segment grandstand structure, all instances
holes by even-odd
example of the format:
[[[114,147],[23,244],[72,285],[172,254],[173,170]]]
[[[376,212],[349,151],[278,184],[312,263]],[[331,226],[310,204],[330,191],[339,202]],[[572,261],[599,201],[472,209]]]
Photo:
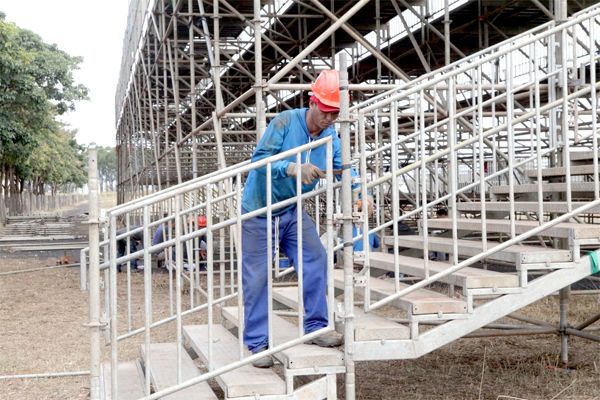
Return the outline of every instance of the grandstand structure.
[[[584,330],[600,318],[600,314],[573,328],[566,319],[570,285],[598,272],[600,193],[598,135],[600,4],[594,1],[448,0],[252,0],[132,0],[116,99],[119,205],[105,213],[103,242],[90,242],[89,276],[92,344],[97,343],[104,328],[111,361],[100,365],[100,350],[92,350],[91,398],[332,399],[338,396],[336,382],[343,376],[345,399],[355,399],[355,373],[362,361],[417,358],[489,325],[558,290],[561,295],[561,321],[558,327],[539,326],[516,334],[559,333],[562,362],[568,361],[568,335],[599,341],[598,336]],[[241,288],[241,227],[250,215],[241,213],[241,194],[247,172],[261,167],[269,176],[273,163],[323,145],[329,154],[326,177],[315,190],[260,210],[271,223],[274,210],[293,204],[309,212],[323,237],[328,259],[329,327],[307,335],[303,330],[303,278],[284,265],[276,236],[269,241],[269,349],[284,371],[259,370],[249,365],[260,356],[247,353],[238,332],[244,329]],[[337,126],[342,143],[342,162],[358,170],[360,178],[352,179],[347,169],[336,179],[331,160],[331,140],[325,138],[256,163],[248,160],[270,119],[285,109],[307,107],[310,85],[322,69],[338,69],[343,102]],[[155,263],[162,252],[169,266],[169,316],[159,313],[152,283]],[[143,307],[132,307],[130,261],[140,257],[145,261]],[[325,349],[304,343],[335,328],[346,338],[343,348]],[[374,195],[375,216],[352,208],[351,183],[359,183],[361,196]],[[143,248],[117,255],[117,242],[143,232]],[[381,238],[382,249],[369,249],[367,234],[352,235],[352,225]],[[169,226],[168,239],[152,246],[150,236],[159,225]],[[127,346],[139,346],[139,356],[133,359],[119,356]],[[390,318],[384,305],[397,308],[404,318]],[[207,258],[199,260],[200,237],[205,237]],[[207,227],[199,227],[190,216],[206,215]],[[414,229],[411,235],[401,235],[400,221]],[[124,278],[128,288],[127,297],[117,296]],[[127,277],[117,275],[118,264],[127,265]],[[350,244],[363,240],[363,250],[355,252]],[[448,209],[447,217],[434,218],[438,209]],[[100,247],[103,259],[95,260],[91,253]]]

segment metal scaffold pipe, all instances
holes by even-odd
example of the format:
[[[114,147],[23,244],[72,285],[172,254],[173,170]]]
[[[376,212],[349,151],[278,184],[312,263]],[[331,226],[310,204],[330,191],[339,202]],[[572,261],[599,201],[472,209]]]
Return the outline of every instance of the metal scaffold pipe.
[[[100,371],[100,295],[99,248],[99,215],[97,150],[94,143],[88,148],[88,178],[89,200],[89,218],[88,222],[89,230],[89,317],[90,339],[90,400],[96,400],[100,398],[100,383],[99,379]]]
[[[353,288],[353,248],[351,174],[350,168],[343,168],[342,177],[342,197],[344,258],[344,344],[346,373],[345,390],[347,400],[355,400],[355,378],[353,352],[354,331],[353,320],[354,295]],[[342,53],[339,58],[340,78],[340,134],[342,146],[342,166],[349,166],[351,161],[349,114],[348,79],[345,54]]]

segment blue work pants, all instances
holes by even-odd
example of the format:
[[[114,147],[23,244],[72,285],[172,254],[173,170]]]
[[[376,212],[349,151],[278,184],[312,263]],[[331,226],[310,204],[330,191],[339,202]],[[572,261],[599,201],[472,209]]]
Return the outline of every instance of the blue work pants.
[[[242,222],[242,268],[243,290],[245,317],[244,342],[250,351],[255,352],[268,346],[268,315],[267,274],[273,270],[267,263],[268,252],[267,233],[267,218],[261,217],[255,217]],[[304,329],[306,334],[327,326],[328,322],[326,294],[327,290],[327,255],[311,218],[303,210],[302,218],[303,288],[305,310]],[[278,216],[279,240],[280,246],[297,270],[297,223],[296,208],[293,207]],[[274,216],[272,220],[271,228],[274,240],[277,220]]]

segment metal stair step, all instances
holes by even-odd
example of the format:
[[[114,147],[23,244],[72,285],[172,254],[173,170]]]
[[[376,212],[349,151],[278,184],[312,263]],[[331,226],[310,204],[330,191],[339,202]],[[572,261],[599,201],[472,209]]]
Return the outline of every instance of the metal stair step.
[[[272,368],[256,368],[248,364],[216,377],[217,381],[225,393],[227,398],[248,396],[257,397],[271,395],[282,395],[286,393],[285,383]],[[217,369],[239,361],[239,343],[237,338],[221,324],[212,324],[212,367]],[[203,362],[208,365],[209,342],[208,337],[209,325],[189,325],[183,327],[183,333],[192,348]],[[246,355],[251,355],[246,349]]]
[[[560,238],[585,239],[596,239],[600,238],[600,225],[588,224],[566,223],[559,223],[544,231],[540,236]],[[485,224],[487,232],[510,233],[510,220],[506,219],[487,219]],[[477,232],[481,232],[481,219],[475,219],[457,218],[457,225],[459,230],[463,230]],[[452,229],[452,220],[449,218],[428,219],[428,227],[434,229]],[[518,220],[515,223],[516,234],[521,234],[526,232],[539,226],[538,221]]]
[[[156,392],[177,385],[177,343],[154,343],[150,345],[150,379]],[[216,400],[217,397],[210,387],[208,383],[204,381],[172,394],[161,398],[163,399],[174,400]],[[188,380],[200,375],[200,371],[183,347],[181,349],[181,371],[182,381]],[[140,345],[142,360],[146,363],[145,345]]]
[[[594,189],[594,182],[571,182],[571,192],[589,193],[593,193]],[[544,182],[542,185],[542,189],[543,193],[558,192],[567,192],[567,183],[548,183]],[[514,193],[518,194],[525,193],[538,193],[538,183],[533,184],[521,184],[513,186]],[[506,185],[499,185],[489,187],[489,193],[496,194],[509,194],[510,186]]]
[[[373,313],[366,313],[358,307],[354,307],[354,332],[355,340],[359,341],[380,340],[395,340],[406,339],[410,337],[410,331],[408,327],[394,322]],[[279,287],[273,289],[273,298],[277,301],[294,310],[298,310],[298,288],[295,286]]]
[[[570,166],[570,175],[574,176],[577,175],[592,175],[594,172],[594,168],[593,164],[591,165],[578,165]],[[542,177],[564,177],[566,174],[566,167],[553,167],[551,168],[543,168],[541,172],[542,172]],[[538,171],[535,169],[529,169],[524,171],[524,175],[525,175],[531,178],[536,178],[538,175]]]
[[[573,161],[593,160],[594,158],[594,153],[591,149],[590,151],[574,151],[570,152],[570,160]],[[598,152],[598,157],[600,160],[600,152]]]
[[[295,369],[321,367],[344,366],[344,354],[335,348],[324,348],[313,345],[301,344],[274,354],[286,368]],[[273,315],[272,323],[273,325],[273,341],[275,345],[280,345],[295,339],[299,338],[299,331],[297,326],[277,315]],[[238,307],[226,307],[222,309],[222,316],[239,328],[238,311]]]
[[[426,289],[418,289],[396,300],[392,304],[399,308],[403,308],[414,315],[447,313],[454,314],[467,313],[467,302],[460,300],[451,298],[441,293]],[[395,285],[393,281],[385,281],[381,279],[370,277],[370,286],[371,298],[378,300],[389,296],[395,293]],[[336,288],[340,289],[344,288],[343,270],[334,270],[334,283]],[[410,286],[400,283],[400,291]],[[362,288],[357,288],[358,293],[362,292]]]
[[[412,341],[363,342],[355,344],[354,351],[355,360],[372,360],[376,356],[378,360],[389,359],[415,359],[456,340],[480,328],[541,299],[590,275],[591,271],[591,257],[582,257],[579,263],[574,263],[574,268],[557,270],[534,279],[521,292],[500,296],[493,300],[475,308],[469,318],[450,321],[420,334],[418,340]]]
[[[568,210],[567,203],[563,201],[561,202],[543,202],[543,212],[565,214]],[[495,201],[493,202],[485,202],[485,209],[489,212],[510,212],[510,203],[506,201]],[[513,203],[516,212],[538,212],[538,202],[532,201],[518,201]],[[457,209],[462,212],[481,212],[481,203],[477,201],[472,202],[457,202]],[[587,202],[572,202],[572,210],[588,204]],[[597,206],[590,209],[585,212],[586,214],[593,213],[600,213],[600,206]]]
[[[545,248],[537,246],[521,245],[513,245],[486,257],[487,260],[514,263],[517,267],[521,264],[538,263],[571,262],[572,258],[571,252],[567,250]],[[458,239],[457,242],[459,256],[470,257],[483,253],[483,242],[480,240],[472,240]],[[445,253],[453,253],[453,248],[454,240],[451,238],[436,236],[429,236],[428,241],[428,249],[431,251],[437,251]],[[424,242],[423,237],[416,235],[399,236],[399,242],[400,246],[409,248],[420,249],[424,249]],[[400,264],[402,269],[406,262],[407,268],[413,268],[424,269],[423,260],[412,257],[402,257]],[[478,277],[482,270],[489,278],[493,280],[495,275],[500,279],[507,279],[506,274],[474,268],[464,269],[466,275],[471,269]],[[393,236],[387,236],[383,238],[384,245],[393,246],[394,242]],[[493,241],[488,241],[487,245],[488,250],[489,249],[501,243]],[[370,254],[385,260],[387,255],[382,256],[375,252]],[[439,265],[437,269],[442,268]]]
[[[127,361],[118,363],[117,368],[117,400],[133,400],[138,399],[144,396],[144,375],[140,365],[139,361]],[[104,400],[112,400],[111,366],[110,362],[103,362],[101,366],[100,398]]]
[[[519,287],[518,276],[510,274],[470,267],[465,267],[458,271],[441,279],[442,282],[470,289],[477,288],[494,288]],[[400,256],[398,258],[400,272],[414,276],[425,277],[425,260],[412,257]],[[394,271],[394,254],[378,252],[370,253],[370,266],[389,271]],[[445,262],[429,261],[428,267],[430,275],[432,275],[452,267],[453,265]],[[361,260],[354,262],[361,265],[365,262]]]

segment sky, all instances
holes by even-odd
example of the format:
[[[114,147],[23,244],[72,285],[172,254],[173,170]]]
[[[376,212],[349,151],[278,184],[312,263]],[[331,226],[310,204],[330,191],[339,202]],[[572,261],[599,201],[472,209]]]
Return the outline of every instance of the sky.
[[[6,14],[6,20],[38,34],[46,43],[53,44],[70,55],[84,57],[80,67],[74,74],[76,82],[85,85],[89,90],[89,101],[76,103],[76,110],[65,115],[62,120],[78,131],[76,138],[79,144],[88,144],[93,142],[100,146],[115,146],[115,94],[120,71],[123,38],[125,33],[129,0],[105,0],[101,1],[81,0],[0,0],[0,10]]]

